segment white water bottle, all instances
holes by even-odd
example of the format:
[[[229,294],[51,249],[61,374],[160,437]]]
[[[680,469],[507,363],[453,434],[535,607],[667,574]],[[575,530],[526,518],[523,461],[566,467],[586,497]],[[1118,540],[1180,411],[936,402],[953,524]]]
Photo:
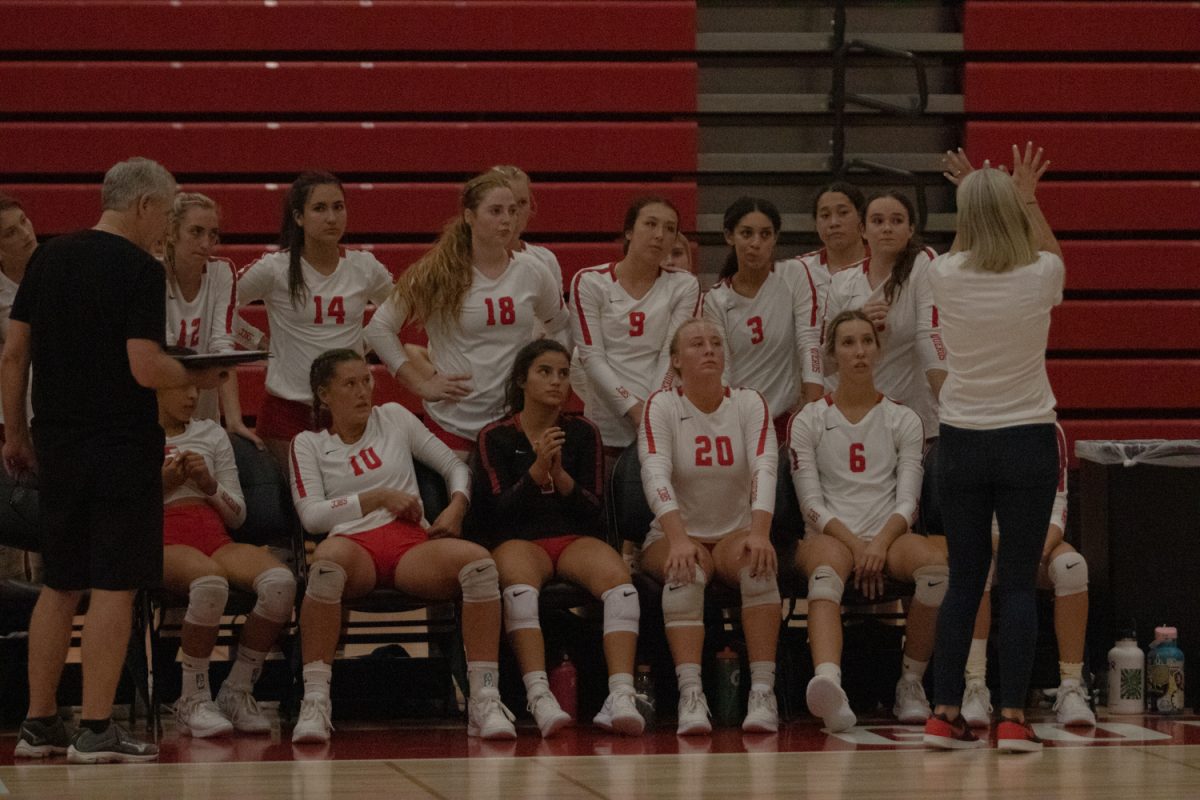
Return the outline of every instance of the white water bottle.
[[[1108,653],[1108,704],[1107,709],[1110,714],[1143,714],[1145,710],[1145,654],[1137,645],[1135,633],[1131,630],[1122,633],[1115,645]]]

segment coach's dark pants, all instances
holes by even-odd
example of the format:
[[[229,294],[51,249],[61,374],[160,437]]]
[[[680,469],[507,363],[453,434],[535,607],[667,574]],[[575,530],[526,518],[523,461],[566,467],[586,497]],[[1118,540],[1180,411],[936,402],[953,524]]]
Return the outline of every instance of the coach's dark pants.
[[[960,706],[964,689],[964,671],[975,619],[992,557],[991,529],[993,513],[998,520],[1000,533],[995,580],[992,589],[993,612],[999,623],[998,647],[1001,687],[999,708],[1021,708],[1025,706],[1037,632],[1036,577],[1059,478],[1057,440],[1054,424],[1027,425],[987,430],[961,429],[942,424],[936,469],[942,516],[949,552],[950,584],[939,614],[936,645],[935,700],[940,705]]]

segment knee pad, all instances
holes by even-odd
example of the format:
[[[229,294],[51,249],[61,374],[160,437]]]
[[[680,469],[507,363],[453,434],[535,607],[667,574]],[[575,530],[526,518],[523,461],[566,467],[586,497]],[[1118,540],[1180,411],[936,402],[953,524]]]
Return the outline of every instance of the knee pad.
[[[229,589],[227,580],[223,577],[215,575],[207,575],[196,579],[189,585],[189,599],[184,621],[200,627],[218,627],[228,598]]]
[[[814,569],[809,577],[808,584],[807,600],[811,602],[815,600],[823,600],[832,602],[838,605],[841,604],[844,591],[844,582],[833,568],[827,565],[820,565]]]
[[[338,563],[327,560],[318,560],[311,565],[307,582],[306,595],[315,601],[330,604],[337,604],[341,602],[347,577],[344,569]]]
[[[495,562],[490,558],[482,558],[469,563],[460,570],[458,577],[462,590],[463,603],[480,603],[496,601],[501,599],[498,580],[498,572]]]
[[[934,608],[940,607],[944,599],[948,586],[949,568],[945,565],[930,565],[921,567],[914,571],[913,576],[915,584],[914,600],[927,607]]]
[[[296,581],[290,570],[282,567],[273,567],[262,572],[255,579],[253,585],[257,595],[257,601],[252,612],[268,621],[280,624],[288,622],[291,617],[295,599]]]
[[[662,607],[665,628],[680,627],[702,627],[704,614],[704,595],[707,578],[702,568],[696,564],[693,582],[684,584],[670,583],[663,586]]]
[[[1048,571],[1056,597],[1068,596],[1086,591],[1088,586],[1088,570],[1086,561],[1082,555],[1076,552],[1071,552],[1059,555],[1051,561]]]
[[[528,629],[540,629],[539,612],[539,590],[528,584],[515,584],[506,588],[503,592],[503,615],[505,630],[510,633],[517,630]]]
[[[751,571],[749,567],[743,567],[739,572],[739,579],[741,599],[741,605],[743,609],[757,606],[770,605],[781,606],[781,599],[776,579],[773,575],[767,578],[751,576]]]
[[[639,633],[640,607],[636,588],[631,583],[624,583],[611,588],[603,593],[601,597],[604,605],[603,614],[603,633],[606,635],[613,632],[630,632],[635,634]]]

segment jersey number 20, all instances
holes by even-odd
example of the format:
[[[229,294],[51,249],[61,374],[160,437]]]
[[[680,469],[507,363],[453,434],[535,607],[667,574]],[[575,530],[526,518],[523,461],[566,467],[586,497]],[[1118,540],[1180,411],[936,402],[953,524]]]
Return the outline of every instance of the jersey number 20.
[[[707,436],[696,436],[695,441],[697,447],[695,457],[697,466],[713,466],[713,459],[714,441]],[[734,458],[731,439],[727,436],[716,436],[715,441],[715,447],[717,464],[721,466],[728,466],[733,464]]]

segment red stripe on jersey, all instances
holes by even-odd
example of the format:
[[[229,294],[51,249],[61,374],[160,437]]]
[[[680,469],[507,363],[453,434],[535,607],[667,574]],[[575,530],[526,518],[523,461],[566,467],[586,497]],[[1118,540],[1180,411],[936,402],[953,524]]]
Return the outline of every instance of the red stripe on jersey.
[[[818,293],[813,280],[811,276],[811,272],[805,264],[801,262],[808,280],[812,300],[810,318],[810,326],[817,326],[818,307],[819,305],[818,297]]]
[[[658,392],[653,392],[645,403],[643,414],[643,426],[646,434],[648,449],[648,454],[654,454],[657,452],[651,425],[650,422],[650,411],[651,403],[655,397],[660,393]]]
[[[232,262],[225,259],[217,259],[225,264],[230,271],[231,275],[231,293],[229,302],[226,313],[225,328],[226,335],[233,333],[233,319],[236,312],[237,302],[237,272]]]
[[[586,273],[601,272],[607,271],[611,272],[613,281],[616,282],[615,264],[611,263],[607,266],[586,268],[577,272],[572,282],[571,296],[576,305],[576,311],[579,318],[581,330],[586,345],[592,345],[592,339],[589,326],[580,301],[579,286],[582,278]]]
[[[296,454],[295,441],[291,442],[291,457],[293,468],[295,482],[298,496],[301,498],[307,497],[307,493],[303,483],[301,472]]]
[[[764,454],[768,430],[768,426],[773,424],[765,400],[761,393],[755,392],[762,404],[763,414],[763,423],[756,451],[756,456],[761,456]]]
[[[1056,423],[1055,425],[1057,438],[1059,465],[1059,473],[1060,477],[1058,485],[1058,492],[1064,492],[1067,488],[1068,449],[1064,429]]]
[[[499,494],[502,488],[497,474],[488,457],[489,450],[487,437],[493,430],[505,426],[510,425],[522,431],[519,421],[519,417],[515,416],[508,419],[496,421],[483,429],[478,436],[478,451],[481,464],[489,479],[493,493]]]
[[[792,445],[793,435],[793,428],[801,410],[797,410],[789,418],[786,428],[786,442],[791,462],[791,469],[794,473],[798,468],[798,453]]]
[[[935,304],[932,308],[931,323],[933,327],[939,327],[939,316],[937,308]]]
[[[930,247],[923,247],[923,251],[931,260],[937,257],[937,253]]]
[[[731,391],[730,387],[726,386],[724,389],[724,396],[728,398],[729,397],[731,397]]]
[[[870,258],[869,256],[863,260],[862,265],[863,275],[869,275]]]
[[[823,398],[827,404],[827,406],[834,406],[834,402],[831,392]]]

